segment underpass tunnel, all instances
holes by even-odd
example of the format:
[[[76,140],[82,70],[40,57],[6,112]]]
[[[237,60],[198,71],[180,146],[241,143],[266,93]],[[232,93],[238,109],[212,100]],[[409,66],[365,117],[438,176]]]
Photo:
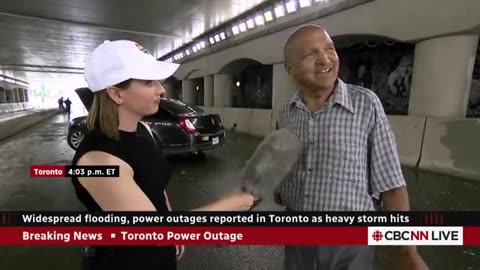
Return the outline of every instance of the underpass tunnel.
[[[176,73],[163,82],[168,99],[159,108],[158,112],[143,119],[158,136],[159,145],[167,152],[171,175],[167,189],[173,208],[180,211],[195,209],[239,187],[238,176],[262,140],[279,126],[280,113],[299,88],[292,80],[285,67],[283,45],[291,33],[302,24],[314,24],[324,27],[333,39],[340,62],[339,78],[348,84],[369,89],[380,99],[393,135],[409,194],[411,209],[421,211],[480,211],[480,163],[478,158],[480,130],[480,1],[464,0],[461,4],[446,0],[405,0],[357,0],[219,1],[203,0],[181,1],[142,1],[142,6],[133,1],[105,1],[19,0],[0,2],[0,34],[3,38],[0,44],[0,210],[51,211],[83,211],[69,180],[65,178],[32,179],[29,171],[32,164],[55,165],[70,164],[77,147],[85,137],[85,120],[88,113],[75,89],[87,87],[83,72],[86,61],[95,47],[107,40],[129,39],[137,42],[156,59],[181,65]],[[197,246],[191,245],[179,263],[179,270],[202,269],[283,269],[284,246]],[[0,270],[22,269],[81,270],[82,247],[23,246],[0,248]],[[480,270],[480,249],[476,247],[419,247],[431,270]],[[393,251],[381,248],[376,256],[376,270],[390,270]],[[269,192],[259,210],[286,210],[267,196],[274,195],[268,183],[263,188]],[[73,101],[71,116],[59,109],[59,97]],[[314,180],[332,182],[340,179],[324,178]],[[328,144],[321,147],[335,149],[341,146]],[[304,132],[312,132],[306,125]]]

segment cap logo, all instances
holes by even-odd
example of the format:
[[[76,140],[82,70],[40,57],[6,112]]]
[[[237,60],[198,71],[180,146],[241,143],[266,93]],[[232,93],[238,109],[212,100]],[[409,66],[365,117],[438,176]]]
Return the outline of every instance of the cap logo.
[[[141,45],[139,43],[135,43],[136,46],[139,50],[148,55],[150,55],[152,54]]]

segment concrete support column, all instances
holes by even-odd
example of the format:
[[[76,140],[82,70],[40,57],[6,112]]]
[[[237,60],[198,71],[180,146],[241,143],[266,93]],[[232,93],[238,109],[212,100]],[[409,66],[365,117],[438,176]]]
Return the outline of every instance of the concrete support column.
[[[19,90],[18,88],[14,88],[13,90],[15,98],[15,101],[16,103],[21,102],[20,99]]]
[[[204,106],[207,107],[213,107],[214,103],[214,80],[213,75],[209,75],[204,77]]]
[[[195,92],[194,85],[193,81],[189,80],[183,80],[182,83],[182,99],[184,103],[192,105],[195,104]]]
[[[24,89],[20,88],[16,89],[18,90],[19,96],[19,102],[23,102],[21,103],[25,102],[25,96]]]
[[[273,82],[272,105],[273,114],[272,117],[272,123],[271,130],[275,130],[278,119],[280,115],[281,110],[284,104],[288,102],[293,96],[296,92],[297,87],[294,84],[285,68],[283,63],[273,64],[273,71],[272,78]]]
[[[226,74],[215,74],[214,77],[214,94],[214,106],[217,107],[231,107],[232,105],[232,91],[234,84],[233,80],[233,76]]]
[[[479,35],[460,35],[458,36],[441,37],[420,42],[416,46],[415,51],[412,80],[412,85],[409,106],[409,115],[440,117],[457,118],[463,118],[466,116],[472,76],[478,43]]]
[[[273,91],[272,96],[273,100],[272,105],[273,110],[280,109],[282,108],[284,104],[288,102],[293,96],[296,92],[297,88],[292,80],[291,80],[289,75],[285,68],[283,63],[273,65]]]
[[[6,91],[4,89],[0,88],[0,103],[4,103],[8,102],[6,100]]]
[[[163,86],[166,92],[166,96],[172,98],[174,97],[173,89],[173,85],[169,84],[164,84]]]
[[[25,102],[29,102],[30,101],[29,98],[29,90],[28,89],[24,89],[25,101]]]

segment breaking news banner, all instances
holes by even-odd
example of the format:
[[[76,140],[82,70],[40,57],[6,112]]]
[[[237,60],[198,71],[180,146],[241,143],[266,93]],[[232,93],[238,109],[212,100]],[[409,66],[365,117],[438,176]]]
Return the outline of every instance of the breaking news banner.
[[[119,175],[119,166],[82,166],[60,165],[30,165],[30,177],[42,177],[44,178],[59,177],[118,177]]]
[[[0,245],[166,245],[175,244],[198,245],[371,245],[379,246],[426,245],[448,246],[469,245],[480,245],[480,212],[295,212],[172,212],[165,214],[149,212],[16,212],[0,212]]]

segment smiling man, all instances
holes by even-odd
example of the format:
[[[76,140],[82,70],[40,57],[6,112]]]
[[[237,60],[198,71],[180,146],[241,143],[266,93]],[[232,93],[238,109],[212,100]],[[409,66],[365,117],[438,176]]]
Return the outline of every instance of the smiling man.
[[[409,211],[409,201],[405,180],[403,176],[395,143],[395,139],[380,100],[373,91],[357,86],[347,84],[338,78],[339,60],[333,41],[324,29],[315,25],[305,25],[296,30],[288,39],[284,47],[285,67],[298,87],[298,91],[291,101],[284,106],[279,122],[280,128],[286,128],[297,136],[303,142],[303,154],[290,177],[283,181],[277,195],[278,202],[284,205],[289,211],[374,211],[380,202],[385,210]],[[285,250],[285,262],[287,270],[301,269],[342,270],[373,270],[374,252],[372,247],[331,246],[305,247],[287,246]],[[428,269],[414,247],[399,248],[400,269],[419,270]]]

